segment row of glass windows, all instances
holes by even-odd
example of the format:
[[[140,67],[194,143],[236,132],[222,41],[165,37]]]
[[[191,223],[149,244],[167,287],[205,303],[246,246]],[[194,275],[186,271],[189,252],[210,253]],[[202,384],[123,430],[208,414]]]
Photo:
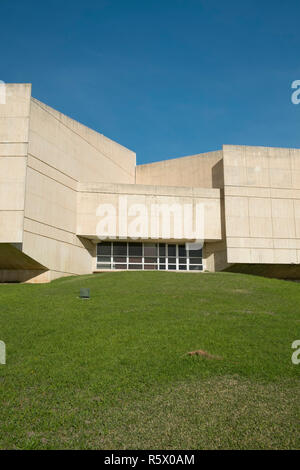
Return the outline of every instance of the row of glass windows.
[[[202,262],[202,250],[186,250],[186,245],[153,243],[138,243],[116,242],[104,242],[97,245],[97,269],[154,270],[193,270],[200,271],[203,269]]]

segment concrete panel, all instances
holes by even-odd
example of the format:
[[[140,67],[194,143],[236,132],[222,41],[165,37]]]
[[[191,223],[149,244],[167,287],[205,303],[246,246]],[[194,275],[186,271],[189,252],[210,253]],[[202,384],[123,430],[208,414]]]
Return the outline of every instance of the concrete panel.
[[[300,151],[296,149],[282,149],[262,147],[245,147],[223,146],[224,160],[224,184],[225,206],[226,236],[228,247],[228,262],[235,263],[272,264],[270,263],[283,264],[294,263],[298,259],[296,250],[300,236],[300,181],[296,172],[300,170]],[[234,203],[233,196],[239,201]]]
[[[296,236],[295,224],[294,211],[294,205],[292,200],[284,199],[272,199],[272,210],[273,232],[273,236],[276,238],[295,238]]]
[[[66,231],[75,233],[76,227],[76,192],[68,187],[28,167],[27,171],[26,194],[25,217],[48,225],[53,227],[62,229]]]
[[[31,84],[5,84],[5,104],[0,104],[0,117],[20,117],[29,116],[30,110]]]
[[[23,234],[24,203],[25,191],[26,162],[28,139],[29,118],[31,87],[29,84],[6,84],[6,103],[0,105],[0,242],[7,242],[18,243],[22,242]]]
[[[26,157],[0,157],[0,210],[13,210],[22,211],[24,208],[25,180],[26,170]]]
[[[273,238],[261,238],[249,237],[244,238],[240,237],[232,238],[228,237],[227,240],[227,245],[230,249],[235,247],[240,248],[262,248],[273,249],[274,245],[274,241]]]
[[[238,197],[226,197],[225,200],[226,226],[226,232],[228,237],[249,237],[250,235],[249,215],[248,198]]]
[[[78,122],[41,102],[33,98],[32,102],[61,123],[65,128],[71,130],[74,138],[75,133],[80,137],[81,147],[85,141],[89,146],[90,149],[93,148],[108,159],[128,173],[134,176],[136,161],[136,153],[103,135]],[[97,173],[99,172],[99,168],[97,168]]]
[[[274,250],[272,249],[258,248],[251,248],[250,251],[250,255],[251,263],[274,263]]]
[[[21,243],[23,235],[23,218],[24,214],[23,211],[10,211],[0,210],[0,243]]]
[[[136,166],[136,183],[139,185],[148,185],[188,187],[215,188],[219,188],[223,187],[223,176],[222,151],[217,151],[208,153],[172,159],[143,165]]]
[[[248,198],[249,210],[250,235],[250,237],[272,237],[273,232],[272,223],[272,212],[271,203],[270,199],[262,198]]]
[[[20,118],[10,117],[0,117],[0,141],[4,143],[12,143],[21,142],[25,143],[28,142],[28,131],[29,119],[21,117]]]
[[[227,257],[228,263],[239,263],[241,259],[245,263],[252,263],[251,250],[250,248],[239,248],[233,247],[235,248],[227,248]]]
[[[63,242],[46,237],[24,231],[23,252],[30,256],[30,253],[34,253],[39,262],[51,270],[70,275],[77,274],[84,274],[92,272],[91,264],[92,260],[88,250]]]
[[[10,143],[0,142],[0,157],[7,157],[11,156],[14,157],[18,156],[25,157],[27,156],[28,143]]]
[[[78,133],[74,128],[75,124],[67,126],[61,119],[62,115],[59,113],[54,117],[55,111],[49,113],[49,107],[46,107],[39,102],[33,99],[31,109],[29,153],[34,156],[72,178],[78,181],[96,181],[111,182],[134,183],[135,177],[135,154],[111,141],[109,147],[109,152],[106,146],[100,148],[96,146],[96,142],[89,140]],[[68,119],[68,124],[74,121]],[[92,134],[95,132],[90,130]]]
[[[296,199],[293,201],[294,209],[294,214],[296,237],[300,239],[300,200]]]
[[[168,206],[169,208],[178,207],[183,217],[186,205],[190,204],[196,215],[196,204],[203,204],[204,208],[204,228],[205,238],[211,240],[218,240],[222,239],[221,230],[220,194],[216,189],[204,190],[204,192],[212,197],[198,197],[190,196],[194,193],[187,188],[186,192],[187,196],[178,196],[176,190],[178,188],[170,187],[168,192],[164,186],[162,189],[162,194],[159,194],[159,186],[135,185],[130,188],[130,194],[128,194],[129,190],[128,185],[117,185],[111,186],[99,185],[98,192],[95,183],[91,189],[89,186],[79,185],[78,204],[77,234],[82,236],[93,237],[97,237],[97,225],[101,218],[96,216],[99,205],[110,204],[115,208],[115,212],[119,219],[120,205],[120,197],[126,200],[128,209],[132,208],[134,204],[143,205],[147,214],[147,227],[151,226],[151,211],[153,212],[151,205],[155,204],[160,207]],[[182,229],[182,233],[186,235],[183,239],[195,239],[192,235],[193,227],[188,227],[181,225]],[[132,219],[124,213],[122,216],[128,227]],[[173,232],[174,226],[172,225],[169,239],[178,239]],[[163,219],[160,213],[159,219],[161,227]],[[117,236],[119,236],[118,228],[119,224],[117,219]],[[132,194],[135,189],[137,194]],[[83,190],[87,187],[87,191]]]

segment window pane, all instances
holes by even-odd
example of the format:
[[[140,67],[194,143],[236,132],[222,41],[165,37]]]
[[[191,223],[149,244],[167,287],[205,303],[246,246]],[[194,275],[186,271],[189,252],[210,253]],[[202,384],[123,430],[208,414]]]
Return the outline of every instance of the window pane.
[[[102,243],[98,243],[97,246],[97,255],[110,255],[111,253],[111,242],[104,242]]]
[[[129,243],[128,247],[129,251],[129,256],[142,256],[142,243]]]
[[[159,267],[160,270],[165,270],[166,269],[166,265],[164,264],[160,264]]]
[[[111,269],[111,264],[97,264],[97,269]]]
[[[142,257],[130,257],[129,260],[130,263],[142,263]]]
[[[168,258],[168,263],[171,264],[176,264],[176,258]]]
[[[168,245],[168,256],[174,256],[172,257],[176,256],[176,245]]]
[[[147,270],[157,270],[157,265],[151,264],[147,264],[149,265],[144,265],[144,269]]]
[[[157,245],[155,244],[144,244],[144,256],[157,256]]]
[[[115,262],[122,263],[126,263],[127,258],[123,256],[119,257],[121,256],[113,256],[113,261]]]
[[[186,264],[186,258],[179,258],[179,263],[182,264]]]
[[[127,265],[125,264],[113,264],[113,268],[116,269],[121,269],[125,270],[127,269]]]
[[[116,255],[127,255],[127,243],[125,242],[116,242],[114,243],[113,244],[113,254]]]
[[[190,264],[202,264],[202,258],[191,258],[190,260]]]
[[[202,270],[202,266],[196,265],[190,265],[189,269],[192,271],[195,270],[201,271]]]
[[[192,257],[202,257],[202,249],[198,250],[190,250],[189,252],[189,256]]]
[[[166,248],[165,244],[159,244],[159,256],[165,256],[166,254]]]
[[[166,260],[165,258],[159,258],[159,262],[163,264],[165,264]]]
[[[186,257],[186,250],[185,245],[180,245],[178,246],[179,256],[182,257]]]
[[[133,269],[134,271],[134,269],[138,270],[142,270],[142,264],[129,264],[129,269]]]
[[[187,266],[185,265],[179,265],[179,270],[187,270]]]
[[[155,258],[145,257],[144,260],[145,263],[155,263],[157,262],[157,258]]]
[[[168,270],[176,270],[176,265],[168,265]]]
[[[98,262],[109,262],[111,261],[111,257],[109,256],[98,256],[97,259]]]

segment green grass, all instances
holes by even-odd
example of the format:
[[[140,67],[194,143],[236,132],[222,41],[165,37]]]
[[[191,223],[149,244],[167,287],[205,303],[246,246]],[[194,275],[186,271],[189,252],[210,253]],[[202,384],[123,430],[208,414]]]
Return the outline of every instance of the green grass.
[[[291,363],[291,343],[300,337],[300,284],[229,273],[195,274],[148,272],[128,272],[64,278],[45,285],[0,285],[0,337],[7,345],[7,365],[0,365],[0,449],[61,449],[65,448],[106,449],[219,449],[223,448],[252,449],[284,449],[299,448],[299,377],[300,367]],[[185,355],[195,349],[202,349],[223,359],[213,360]],[[90,287],[91,300],[79,300],[79,287]]]

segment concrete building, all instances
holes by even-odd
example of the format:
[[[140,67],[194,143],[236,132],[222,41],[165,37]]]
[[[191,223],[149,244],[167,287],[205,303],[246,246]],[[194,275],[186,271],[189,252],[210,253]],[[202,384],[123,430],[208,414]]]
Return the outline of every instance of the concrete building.
[[[135,153],[31,97],[31,84],[6,84],[5,89],[5,100],[0,101],[0,282],[46,282],[62,276],[92,273],[100,270],[139,269],[186,271],[218,271],[225,270],[285,278],[300,278],[300,149],[290,149],[223,145],[222,150],[137,166]],[[203,248],[185,244],[195,241],[194,219],[196,206],[203,209]],[[151,229],[164,223],[169,215],[154,210],[175,207],[176,211],[170,216],[169,232]],[[178,211],[191,207],[190,220],[183,219],[176,228]],[[139,237],[124,230],[124,226],[135,224]],[[146,224],[136,219],[138,208],[146,213]],[[107,230],[106,239],[103,235],[101,229]],[[114,212],[109,214],[110,207]]]

